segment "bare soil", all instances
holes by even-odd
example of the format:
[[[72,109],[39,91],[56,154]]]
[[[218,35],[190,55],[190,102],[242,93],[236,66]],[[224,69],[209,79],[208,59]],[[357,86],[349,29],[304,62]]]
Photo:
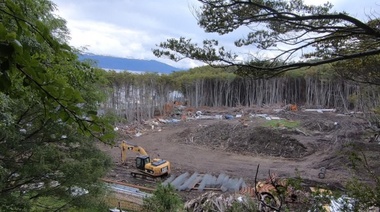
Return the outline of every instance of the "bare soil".
[[[280,117],[284,119],[300,122],[300,126],[295,129],[289,129],[283,126],[273,127],[261,127],[267,120],[257,117],[253,118],[245,116],[245,125],[237,118],[229,120],[201,120],[197,119],[183,122],[161,124],[153,129],[149,125],[145,125],[141,137],[130,136],[120,127],[120,141],[124,139],[131,143],[141,146],[154,158],[161,158],[170,161],[172,165],[172,173],[178,175],[185,172],[192,172],[215,174],[224,173],[232,177],[243,177],[247,183],[253,182],[255,177],[257,167],[259,167],[258,179],[266,179],[269,172],[275,173],[280,177],[290,178],[295,177],[301,177],[307,185],[318,184],[336,188],[342,188],[347,180],[352,179],[352,175],[358,175],[360,179],[366,180],[367,174],[362,165],[358,166],[359,170],[355,171],[350,158],[356,155],[351,152],[358,149],[366,156],[369,166],[378,177],[380,173],[380,144],[376,142],[369,143],[369,137],[374,134],[368,130],[366,121],[359,117],[334,113],[300,112],[282,112],[276,113],[269,109],[249,109],[250,113],[265,113]],[[111,179],[142,185],[154,186],[146,181],[130,178],[128,169],[133,169],[135,153],[131,152],[128,155],[129,166],[120,166],[120,148],[102,145],[98,145],[114,159],[115,166],[107,177]],[[232,108],[220,110],[207,110],[208,114],[230,114],[234,115],[241,112],[241,109]],[[320,179],[318,175],[322,167],[326,168],[325,179]],[[245,115],[249,110],[245,109]]]

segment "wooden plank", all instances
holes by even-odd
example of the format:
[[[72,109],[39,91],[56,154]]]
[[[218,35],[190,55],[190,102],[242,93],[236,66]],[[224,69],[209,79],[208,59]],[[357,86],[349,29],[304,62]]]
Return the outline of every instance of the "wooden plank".
[[[320,112],[318,111],[325,112],[336,112],[336,109],[304,109],[305,112]]]
[[[131,187],[136,188],[137,188],[143,191],[147,191],[152,192],[156,190],[154,188],[150,188],[142,186],[132,184],[116,181],[115,181],[108,179],[102,178],[101,180],[108,183],[112,183],[122,185]]]
[[[221,188],[210,188],[206,187],[202,190],[216,191],[221,191]],[[197,190],[198,190],[198,187],[195,187],[192,189]]]

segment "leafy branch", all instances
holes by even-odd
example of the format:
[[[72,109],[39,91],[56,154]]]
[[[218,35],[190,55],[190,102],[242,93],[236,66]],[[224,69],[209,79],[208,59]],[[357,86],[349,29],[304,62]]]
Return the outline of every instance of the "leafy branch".
[[[169,39],[165,42],[161,42],[153,52],[157,57],[167,57],[176,61],[186,58],[202,61],[209,65],[217,67],[236,67],[239,74],[262,78],[272,77],[288,71],[305,67],[310,67],[380,54],[379,42],[380,32],[376,19],[365,22],[351,16],[344,12],[330,12],[332,5],[328,3],[322,6],[307,6],[300,0],[285,1],[281,0],[275,2],[266,0],[262,1],[252,0],[246,1],[232,0],[228,1],[220,0],[198,0],[203,4],[196,13],[198,24],[207,32],[215,32],[221,35],[227,34],[243,26],[252,29],[245,38],[241,38],[235,41],[235,47],[252,46],[254,50],[269,50],[276,51],[273,57],[265,56],[261,58],[256,58],[252,56],[244,61],[238,61],[238,54],[227,51],[222,47],[218,47],[219,43],[215,40],[205,40],[202,47],[183,37],[176,39]],[[369,48],[360,48],[359,46],[365,40]]]

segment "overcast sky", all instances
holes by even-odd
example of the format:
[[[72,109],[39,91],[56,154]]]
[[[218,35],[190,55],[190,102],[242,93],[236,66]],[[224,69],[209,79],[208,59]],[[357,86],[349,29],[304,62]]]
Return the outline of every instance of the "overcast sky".
[[[70,33],[71,38],[69,42],[72,46],[79,48],[86,47],[88,52],[98,54],[139,59],[153,59],[181,68],[190,68],[200,65],[201,63],[189,60],[184,60],[176,63],[167,59],[161,59],[154,56],[152,50],[158,44],[169,38],[178,38],[182,36],[199,42],[206,38],[218,38],[226,46],[231,48],[234,40],[244,35],[245,30],[243,29],[222,37],[215,35],[206,34],[197,24],[194,14],[194,9],[200,6],[196,0],[51,0],[57,5],[58,9],[57,14],[66,20]],[[332,0],[335,11],[346,11],[355,17],[362,18],[366,15],[374,15],[379,16],[380,10],[380,0]],[[305,2],[310,2],[314,4],[326,2],[319,0],[308,0]]]

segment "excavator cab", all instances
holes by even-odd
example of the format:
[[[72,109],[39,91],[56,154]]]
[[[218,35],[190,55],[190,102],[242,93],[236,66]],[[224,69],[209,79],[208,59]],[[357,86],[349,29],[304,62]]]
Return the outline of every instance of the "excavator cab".
[[[136,160],[136,167],[139,171],[138,172],[134,171],[131,171],[131,175],[134,177],[139,176],[145,176],[160,177],[169,175],[171,170],[170,167],[170,162],[162,159],[154,158],[156,159],[151,159],[147,153],[142,147],[135,145],[129,144],[124,141],[120,144],[121,152],[121,162],[122,164],[126,164],[127,157],[126,153],[127,151],[131,151],[139,153],[140,155],[136,157],[135,162]]]
[[[137,156],[136,159],[136,168],[141,170],[145,170],[145,165],[149,163],[150,163],[150,157],[146,155],[140,155],[142,156]]]

